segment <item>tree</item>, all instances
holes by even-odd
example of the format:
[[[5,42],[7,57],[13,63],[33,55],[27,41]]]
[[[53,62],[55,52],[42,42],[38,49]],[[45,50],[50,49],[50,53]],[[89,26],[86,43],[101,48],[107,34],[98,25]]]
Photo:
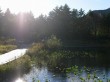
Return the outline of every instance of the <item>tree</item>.
[[[67,37],[71,36],[69,35],[71,27],[72,16],[71,18],[71,13],[70,9],[66,3],[64,6],[57,7],[52,11],[50,13],[48,19],[51,20],[51,26],[53,29],[53,33],[61,38]]]
[[[0,10],[0,36],[2,36],[2,31],[3,25],[2,24],[3,14],[1,8]]]
[[[10,13],[9,7],[4,14],[2,21],[3,25],[3,30],[2,31],[4,36],[7,37],[10,35],[11,36],[13,32],[12,33],[13,28],[14,16],[11,12]]]
[[[107,34],[107,37],[110,37],[110,13],[104,16],[103,17],[101,24],[102,23],[101,25],[105,28],[103,29],[107,31],[105,31],[106,33],[104,34]]]
[[[79,17],[83,17],[85,14],[83,9],[81,8],[78,13],[79,15]]]
[[[71,12],[72,19],[74,20],[78,18],[78,10],[77,9],[73,9]]]

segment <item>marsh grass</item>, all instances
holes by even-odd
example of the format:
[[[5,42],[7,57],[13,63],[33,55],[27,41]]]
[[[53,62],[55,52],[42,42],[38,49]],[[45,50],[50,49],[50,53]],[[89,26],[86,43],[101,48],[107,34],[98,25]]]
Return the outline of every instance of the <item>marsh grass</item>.
[[[17,46],[15,45],[0,45],[0,54],[3,54],[8,52],[17,48]]]
[[[1,65],[0,66],[0,75],[3,73],[5,73],[13,71],[17,71],[18,70],[23,71],[21,70],[26,71],[28,69],[30,69],[31,65],[31,60],[29,56],[27,55],[25,55],[15,60],[5,64]]]
[[[61,48],[57,48],[56,45],[57,47],[57,42],[58,42],[58,47],[59,45],[59,43],[62,43],[60,42],[59,41],[60,40],[56,41],[54,46],[53,48],[53,43],[55,42],[51,42],[55,40],[54,39],[52,40],[53,37],[50,38],[52,39],[48,39],[48,40],[43,43],[43,42],[41,43],[36,43],[32,44],[32,45],[28,50],[26,54],[29,55],[36,65],[41,66],[47,66],[51,69],[60,70],[60,71],[64,69],[63,68],[70,66],[74,64],[74,62],[76,62],[80,64],[82,64],[81,62],[77,62],[78,60],[80,60],[84,62],[88,65],[90,63],[85,62],[88,61],[92,61],[92,63],[91,65],[96,65],[97,63],[93,63],[95,61],[99,61],[98,63],[98,64],[101,63],[99,64],[104,63],[102,62],[100,63],[101,60],[102,61],[104,57],[102,56],[104,56],[102,52],[92,51],[78,50],[74,51],[70,50],[65,50],[64,48],[64,50]],[[52,43],[52,48],[47,45],[49,45],[51,44]],[[49,44],[48,43],[44,43],[48,41],[49,40]],[[56,39],[56,36],[55,38]]]
[[[86,51],[74,51],[66,50],[56,49],[52,50],[47,48],[45,45],[46,44],[40,43],[34,43],[34,45],[30,48],[29,49],[27,53],[36,64],[40,66],[47,66],[51,68],[52,69],[57,67],[62,68],[66,67],[72,64],[74,63],[72,62],[77,62],[75,61],[79,59],[83,60],[87,60],[86,59],[90,61],[91,60],[97,59],[97,60],[99,59],[97,53],[98,55],[98,53]]]

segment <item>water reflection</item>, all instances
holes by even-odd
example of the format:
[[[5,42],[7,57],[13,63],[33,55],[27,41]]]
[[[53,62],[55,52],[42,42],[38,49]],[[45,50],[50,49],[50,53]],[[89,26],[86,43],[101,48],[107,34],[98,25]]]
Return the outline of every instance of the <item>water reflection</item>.
[[[37,65],[32,65],[32,67],[31,71],[29,71],[25,73],[21,72],[21,69],[19,69],[21,75],[19,75],[17,71],[17,74],[15,74],[16,75],[18,74],[18,75],[19,76],[14,76],[11,71],[11,75],[13,76],[9,77],[10,75],[9,76],[5,77],[6,75],[0,75],[4,78],[2,79],[4,80],[0,79],[0,82],[74,82],[72,81],[77,82],[81,82],[81,80],[87,80],[84,82],[96,82],[94,81],[100,82],[100,80],[104,82],[110,82],[110,63],[109,65],[110,60],[110,56],[109,54],[110,52],[106,51],[76,51],[72,52],[68,51],[70,52],[66,55],[64,56],[67,56],[57,61],[55,60],[54,62],[51,58],[50,60],[49,58],[49,62],[43,61],[47,59],[44,58],[43,60],[42,57],[43,59],[42,55],[40,60],[39,56],[35,63]],[[78,66],[80,71],[82,70],[82,74],[81,72],[78,76],[73,74],[74,73],[68,73],[68,74],[64,71],[63,73],[62,70],[64,69],[72,66],[76,66],[74,65]],[[70,58],[69,54],[70,54],[73,53],[73,57]],[[86,71],[83,71],[83,67],[85,66],[86,67]],[[9,81],[10,78],[12,78],[12,80],[13,81]],[[13,80],[13,79],[17,78],[18,78],[17,80]],[[48,64],[46,67],[45,63]],[[91,71],[88,70],[91,68]],[[17,77],[22,77],[22,79],[20,78]],[[50,62],[51,59],[52,62]],[[91,77],[90,78],[90,79],[87,78]],[[98,55],[99,57],[96,56]],[[8,80],[7,77],[9,78]]]
[[[18,78],[15,82],[24,82],[22,79]]]
[[[52,82],[66,82],[66,78],[67,79],[65,74],[64,73],[56,74],[47,70],[49,69],[47,67],[41,68],[39,68],[33,67],[31,71],[29,71],[31,72],[23,76],[24,80],[26,80],[26,82],[35,82],[33,81],[38,82],[36,81],[45,82],[49,82],[47,81]]]
[[[55,73],[48,70],[48,68],[44,67],[46,68],[41,68],[41,69],[34,67],[33,67],[31,71],[29,71],[31,72],[27,74],[22,77],[27,81],[25,82],[35,82],[33,81],[37,82],[36,81],[44,82],[48,81],[46,82],[83,82],[80,80],[85,80],[85,82],[89,80],[91,82],[98,81],[98,82],[100,81],[99,80],[104,82],[108,82],[110,79],[110,69],[103,68],[99,68],[97,67],[93,69],[90,69],[92,70],[88,73],[87,69],[86,71],[84,69],[80,68],[78,69],[83,70],[84,70],[83,72],[77,75],[72,74],[74,73],[69,73],[67,74],[63,72],[61,73]],[[94,77],[94,74],[96,74],[96,77]],[[89,79],[89,75],[90,75],[90,79]]]

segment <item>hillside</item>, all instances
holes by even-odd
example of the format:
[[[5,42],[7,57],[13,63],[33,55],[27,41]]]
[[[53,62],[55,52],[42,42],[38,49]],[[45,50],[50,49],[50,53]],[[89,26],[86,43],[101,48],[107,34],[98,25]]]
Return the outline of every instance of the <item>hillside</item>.
[[[93,10],[94,13],[103,14],[101,15],[106,15],[110,13],[110,8],[103,10]]]

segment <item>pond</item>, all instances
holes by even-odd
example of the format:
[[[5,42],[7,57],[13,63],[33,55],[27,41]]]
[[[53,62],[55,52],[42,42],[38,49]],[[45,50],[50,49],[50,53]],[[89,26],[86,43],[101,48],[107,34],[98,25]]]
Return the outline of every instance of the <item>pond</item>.
[[[16,75],[12,73],[10,77],[6,75],[5,79],[1,81],[4,82],[110,82],[110,68],[109,59],[110,59],[108,55],[109,55],[110,52],[107,50],[97,50],[99,51],[95,50],[93,53],[93,50],[88,50],[90,51],[83,50],[83,52],[87,52],[92,53],[90,54],[94,54],[98,55],[96,54],[102,55],[100,56],[104,58],[98,58],[98,59],[94,57],[91,56],[91,58],[89,57],[85,58],[81,57],[77,57],[69,59],[65,59],[59,62],[62,62],[60,63],[55,61],[54,64],[59,63],[58,65],[61,65],[63,61],[63,65],[62,66],[58,66],[57,68],[57,66],[53,69],[52,67],[46,66],[41,66],[34,64],[33,64],[31,69],[29,69],[31,70],[25,73],[21,73],[20,70],[18,71]],[[79,51],[78,49],[78,52],[82,52],[81,50]],[[41,62],[44,60],[39,61]],[[88,53],[84,53],[86,54]],[[105,57],[106,56],[108,57]]]
[[[99,80],[103,80],[101,81],[106,82],[109,80],[110,80],[110,69],[106,68],[108,69],[104,68],[95,68],[91,70],[89,74],[88,73],[87,71],[83,71],[80,75],[75,75],[72,73],[67,74],[63,73],[59,73],[61,74],[51,72],[46,68],[39,69],[34,67],[33,67],[31,71],[27,74],[24,75],[22,79],[25,81],[23,82],[34,82],[35,79],[35,81],[46,82],[82,82],[84,78],[85,81],[91,82],[98,81],[99,82]],[[94,71],[96,71],[96,77],[94,77]],[[90,79],[88,79],[89,77],[88,76],[90,73]]]

